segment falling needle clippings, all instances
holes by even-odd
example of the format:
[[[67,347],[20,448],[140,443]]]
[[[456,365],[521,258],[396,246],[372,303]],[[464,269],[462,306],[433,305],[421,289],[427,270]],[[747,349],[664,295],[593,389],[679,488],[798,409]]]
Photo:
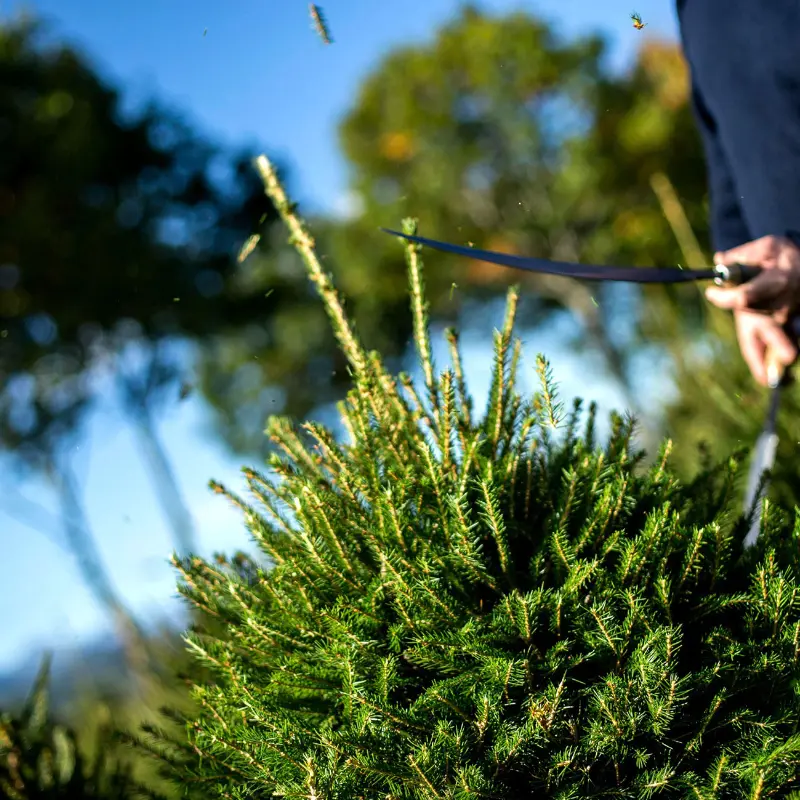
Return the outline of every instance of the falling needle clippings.
[[[331,44],[333,40],[330,34],[329,29],[322,10],[318,5],[311,3],[309,7],[310,14],[316,30],[322,41],[326,44]]]
[[[255,249],[261,239],[260,234],[253,234],[246,240],[237,257],[238,263],[243,263]]]

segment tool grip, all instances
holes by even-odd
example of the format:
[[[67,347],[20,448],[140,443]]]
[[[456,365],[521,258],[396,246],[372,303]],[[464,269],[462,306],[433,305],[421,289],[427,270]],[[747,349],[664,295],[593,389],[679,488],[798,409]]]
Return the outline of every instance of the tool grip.
[[[725,265],[719,264],[714,266],[717,273],[715,280],[716,285],[727,287],[740,285],[748,282],[761,273],[762,268],[757,266],[738,264]]]

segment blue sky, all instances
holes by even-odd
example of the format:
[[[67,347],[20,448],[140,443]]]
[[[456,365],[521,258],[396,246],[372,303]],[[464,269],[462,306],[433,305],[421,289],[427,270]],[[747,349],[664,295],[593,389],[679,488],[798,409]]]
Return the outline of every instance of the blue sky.
[[[425,40],[458,11],[460,3],[450,0],[405,0],[401,3],[370,0],[323,0],[335,43],[326,48],[312,30],[306,1],[297,0],[138,0],[131,2],[100,0],[0,0],[0,18],[24,7],[50,20],[52,36],[79,46],[107,79],[120,87],[129,108],[153,98],[179,108],[204,131],[229,144],[253,143],[270,155],[288,160],[295,197],[308,209],[331,212],[346,206],[347,172],[337,148],[336,123],[348,109],[361,80],[391,48]],[[94,417],[88,436],[73,453],[96,539],[119,590],[138,614],[175,613],[174,576],[166,561],[172,545],[130,432],[112,406]],[[15,512],[24,506],[16,495],[0,504],[0,567],[1,673],[45,646],[69,646],[106,632],[106,620],[78,579],[71,558],[40,532],[20,522]],[[238,488],[240,459],[231,457],[210,435],[209,412],[197,398],[174,406],[158,426],[196,523],[204,554],[248,546],[246,534],[236,515],[206,488],[209,477]],[[600,30],[610,38],[614,66],[628,64],[643,34],[631,29],[629,0],[542,0],[535,2],[486,1],[479,6],[499,13],[521,8],[557,23],[566,37]],[[603,383],[599,370],[560,353],[551,340],[539,338],[525,343],[529,359],[541,349],[552,359],[565,396],[580,394],[619,407],[619,397]],[[648,24],[645,35],[674,38],[676,29],[672,3],[644,0],[636,9]],[[469,381],[479,403],[486,397],[489,330],[467,357]],[[35,482],[19,486],[25,497],[52,507],[45,489]]]

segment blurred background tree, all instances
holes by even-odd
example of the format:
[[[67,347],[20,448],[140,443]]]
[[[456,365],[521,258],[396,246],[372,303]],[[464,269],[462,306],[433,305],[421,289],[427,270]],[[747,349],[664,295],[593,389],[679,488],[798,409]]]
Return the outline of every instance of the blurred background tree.
[[[164,353],[164,342],[218,334],[264,315],[263,297],[243,294],[233,287],[236,264],[231,255],[240,240],[273,214],[243,154],[233,158],[204,141],[177,117],[153,105],[139,119],[123,122],[118,93],[104,83],[76,52],[64,47],[43,47],[39,25],[26,21],[0,30],[0,418],[0,445],[18,465],[46,476],[60,501],[62,541],[75,557],[84,580],[130,638],[137,628],[110,582],[99,555],[68,456],[88,413],[96,407],[110,376],[122,394],[124,407],[139,436],[158,495],[170,518],[176,550],[184,554],[194,547],[192,524],[152,421],[154,409],[164,392],[186,379],[188,363]]]

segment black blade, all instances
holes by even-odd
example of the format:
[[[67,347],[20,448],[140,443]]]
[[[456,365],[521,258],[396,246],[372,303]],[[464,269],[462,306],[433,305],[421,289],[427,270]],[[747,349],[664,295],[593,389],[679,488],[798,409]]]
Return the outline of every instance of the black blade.
[[[718,277],[718,272],[713,269],[701,270],[684,270],[679,268],[619,267],[592,265],[554,261],[533,257],[525,257],[455,245],[382,228],[385,232],[424,246],[477,260],[517,269],[587,280],[607,280],[621,282],[648,283],[678,283],[707,280],[712,280]]]

